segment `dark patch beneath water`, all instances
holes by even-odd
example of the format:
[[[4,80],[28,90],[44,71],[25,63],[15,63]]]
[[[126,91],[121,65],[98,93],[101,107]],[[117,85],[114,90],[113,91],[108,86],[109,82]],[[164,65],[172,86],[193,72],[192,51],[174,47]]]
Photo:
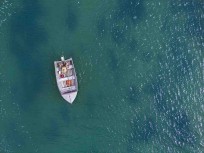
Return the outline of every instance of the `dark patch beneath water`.
[[[169,117],[171,125],[171,131],[173,135],[172,140],[175,145],[182,147],[185,145],[187,146],[190,145],[194,145],[196,142],[196,137],[192,130],[191,129],[190,125],[191,125],[187,115],[184,111],[172,111]]]
[[[43,133],[45,137],[48,141],[56,142],[57,139],[60,135],[60,131],[59,124],[56,120],[52,119],[50,119],[48,126],[48,127],[43,130]]]
[[[202,17],[202,15],[204,12],[204,3],[203,1],[189,0],[183,1],[181,0],[177,1],[172,1],[174,0],[170,1],[170,9],[172,14],[175,15],[179,16],[180,11],[185,13],[186,21],[186,23],[183,23],[185,26],[183,30],[184,30],[190,34],[188,35],[192,35],[195,36],[200,37],[204,35],[204,21]]]
[[[177,39],[172,39],[170,43],[170,54],[169,56],[171,57],[169,61],[172,66],[171,67],[173,68],[173,72],[175,75],[176,76],[183,76],[187,74],[191,71],[193,66],[192,65],[193,58],[191,54],[187,52],[188,50],[188,49],[185,43],[179,42],[179,40]]]
[[[141,50],[143,51],[140,51],[140,59],[144,62],[148,63],[153,60],[154,55],[153,52],[145,50]]]
[[[112,50],[109,50],[108,54],[109,56],[108,63],[108,67],[109,67],[111,71],[113,76],[114,82],[116,85],[117,87],[119,82],[120,82],[122,75],[120,73],[120,68],[119,61],[116,51]]]
[[[73,8],[73,5],[72,7],[68,7],[67,12],[66,25],[67,23],[68,28],[71,32],[76,30],[78,25],[78,17],[76,13],[76,8]]]
[[[69,123],[69,118],[70,120],[69,115],[69,111],[68,107],[67,107],[63,105],[60,110],[60,113],[63,121],[67,124]]]
[[[107,32],[106,22],[105,17],[102,17],[98,20],[97,25],[97,33],[100,38],[104,37]]]
[[[137,119],[134,119],[132,123],[131,122],[131,127],[132,131],[131,134],[128,139],[127,152],[134,153],[135,153],[135,150],[133,146],[136,144],[134,143],[142,144],[146,143],[150,143],[150,142],[152,138],[157,136],[158,135],[157,126],[155,121],[152,117],[148,117],[144,116],[145,117],[137,117]]]
[[[141,94],[140,96],[140,92],[138,88],[139,87],[133,86],[131,86],[131,88],[127,90],[128,101],[130,101],[132,103],[138,103],[139,102],[141,97],[140,98]]]
[[[97,146],[97,145],[92,144],[90,148],[90,151],[87,152],[94,153],[99,153],[100,152]],[[96,142],[95,141],[95,143],[96,143]]]
[[[143,92],[149,94],[149,95],[153,95],[154,94],[154,90],[151,83],[146,83],[143,88]]]
[[[6,130],[6,138],[9,143],[10,146],[12,147],[11,150],[17,150],[21,149],[18,147],[25,146],[26,144],[25,133],[22,131],[20,131],[19,127],[14,120],[12,120],[13,122],[12,121],[9,125],[8,123],[8,128]]]
[[[22,6],[23,9],[12,16],[11,20],[10,35],[10,51],[15,55],[17,63],[20,68],[23,77],[19,78],[21,83],[20,89],[18,85],[18,90],[22,90],[20,91],[22,99],[18,94],[18,92],[14,93],[16,97],[19,97],[18,101],[20,102],[20,106],[25,110],[31,105],[33,100],[42,87],[43,85],[43,81],[44,77],[42,67],[42,65],[47,64],[43,62],[43,57],[39,55],[39,51],[38,47],[46,40],[46,36],[43,28],[39,26],[37,20],[41,16],[42,12],[38,1],[27,1],[25,0]],[[15,89],[15,84],[14,87]]]
[[[131,24],[135,24],[139,22],[144,16],[145,11],[143,1],[141,0],[118,0],[118,8],[116,8],[116,11],[111,12],[112,19],[106,21],[105,17],[101,17],[98,22],[97,25],[97,32],[98,36],[102,37],[107,33],[105,32],[109,32],[113,41],[114,42],[118,45],[120,45],[120,46],[125,43],[129,45],[129,42],[126,42],[126,40],[129,40],[130,33],[129,33],[131,25]],[[134,50],[134,44],[132,44],[131,49],[132,50]]]
[[[119,10],[118,14],[117,16],[123,19],[123,20],[127,18],[131,20],[132,22],[133,23],[137,23],[139,19],[140,21],[144,15],[144,9],[145,11],[144,5],[142,0],[118,0]]]
[[[118,25],[114,25],[113,27],[112,25],[111,32],[111,36],[114,42],[115,42],[119,45],[123,43],[125,39],[125,31],[122,29],[124,28]]]
[[[169,92],[173,94],[169,94],[168,93],[168,88],[165,87],[165,84],[157,82],[157,83],[153,85],[153,86],[155,93],[155,100],[154,100],[156,108],[158,112],[161,116],[161,118],[167,118],[167,121],[168,119],[170,123],[168,127],[170,130],[171,136],[169,137],[173,144],[183,148],[185,145],[185,147],[190,145],[193,146],[196,144],[196,139],[197,139],[195,134],[191,128],[190,120],[185,112],[178,108],[177,103],[179,102],[175,102],[173,107],[172,105],[172,101],[173,101],[175,97],[171,95],[174,94],[171,92],[173,91]],[[179,96],[177,100],[175,98],[175,101],[182,101],[182,100]],[[172,112],[172,107],[177,108],[173,111]]]
[[[109,50],[108,52],[110,60],[109,58],[109,64],[108,64],[112,71],[115,72],[117,71],[119,67],[118,68],[119,62],[119,61],[116,55],[116,52],[113,50]]]
[[[186,25],[186,31],[188,31],[190,35],[196,36],[200,38],[201,37],[204,35],[204,19],[201,17],[201,12],[197,13],[195,13],[189,17],[187,22]],[[204,10],[202,13],[203,14],[204,14]],[[201,9],[204,9],[204,5],[203,8]],[[202,42],[204,42],[203,40]]]
[[[176,0],[178,1],[171,0],[170,3],[170,8],[172,12],[172,13],[176,13],[181,11],[190,12],[188,13],[193,13],[195,10],[196,8],[196,10],[204,8],[204,2],[200,0],[201,1],[197,0],[184,0],[186,1],[180,0]]]
[[[138,52],[138,48],[139,46],[137,41],[133,38],[134,39],[130,39],[130,40],[127,45],[128,45],[130,51],[133,52]]]
[[[164,92],[164,88],[162,88],[166,85],[164,85],[159,81],[154,81],[156,82],[152,84],[152,86],[154,90],[154,96],[155,94],[154,99],[155,106],[159,113],[160,112],[166,112],[167,108],[166,96]]]
[[[86,99],[86,106],[89,113],[88,112],[89,117],[93,116],[93,114],[94,114],[96,113],[97,115],[96,108],[97,110],[97,101],[100,100],[104,99],[104,97],[101,93],[105,91],[99,91],[101,90],[99,86],[98,92],[93,91],[92,93],[88,93]]]
[[[132,137],[132,141],[136,142],[140,142],[140,143],[149,141],[152,137],[156,135],[157,131],[156,130],[156,124],[154,120],[150,117],[146,118],[147,117],[143,118],[140,118],[136,120],[135,119],[132,125],[132,132],[133,130],[132,135],[133,133]]]

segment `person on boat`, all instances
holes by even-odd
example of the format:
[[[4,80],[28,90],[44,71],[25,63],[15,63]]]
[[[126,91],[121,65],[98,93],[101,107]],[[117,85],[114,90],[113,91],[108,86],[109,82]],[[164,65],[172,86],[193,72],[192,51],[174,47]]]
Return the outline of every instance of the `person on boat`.
[[[58,62],[58,67],[61,69],[63,65],[61,62],[59,64]]]
[[[63,74],[66,74],[67,73],[67,69],[66,66],[63,66],[62,69],[61,69]]]
[[[66,62],[66,67],[69,68],[70,62],[68,62],[70,61]]]
[[[69,88],[72,84],[72,80],[66,80],[66,84]]]

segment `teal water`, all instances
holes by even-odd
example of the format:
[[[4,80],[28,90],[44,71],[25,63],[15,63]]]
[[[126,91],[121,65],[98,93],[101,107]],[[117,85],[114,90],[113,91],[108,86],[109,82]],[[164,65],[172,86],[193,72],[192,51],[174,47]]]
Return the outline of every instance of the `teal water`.
[[[131,153],[202,153],[204,149],[204,102],[204,2],[200,0],[85,0],[21,0],[17,1],[11,0],[0,0],[0,124],[0,152],[5,153]],[[54,73],[53,61],[59,59],[62,54],[73,58],[77,73],[79,85],[79,93],[74,103],[70,105],[61,97],[57,88]]]

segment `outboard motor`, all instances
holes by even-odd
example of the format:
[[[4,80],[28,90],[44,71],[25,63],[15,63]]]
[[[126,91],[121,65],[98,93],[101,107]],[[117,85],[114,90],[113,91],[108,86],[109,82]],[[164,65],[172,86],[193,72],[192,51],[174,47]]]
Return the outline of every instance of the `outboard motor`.
[[[65,60],[63,55],[61,58],[61,61],[64,61]]]

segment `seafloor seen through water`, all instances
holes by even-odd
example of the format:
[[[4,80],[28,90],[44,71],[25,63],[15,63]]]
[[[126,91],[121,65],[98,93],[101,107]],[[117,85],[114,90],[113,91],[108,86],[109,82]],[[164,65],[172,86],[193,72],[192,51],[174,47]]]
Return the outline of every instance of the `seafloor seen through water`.
[[[204,122],[203,118],[204,114],[204,6],[203,0],[85,0],[21,0],[17,1],[11,0],[0,0],[0,130],[0,152],[7,153],[68,153],[88,152],[93,153],[177,153],[202,153],[204,149]],[[72,106],[63,100],[57,88],[53,62],[60,59],[62,53],[66,58],[73,57],[78,78],[79,90],[77,97]]]

